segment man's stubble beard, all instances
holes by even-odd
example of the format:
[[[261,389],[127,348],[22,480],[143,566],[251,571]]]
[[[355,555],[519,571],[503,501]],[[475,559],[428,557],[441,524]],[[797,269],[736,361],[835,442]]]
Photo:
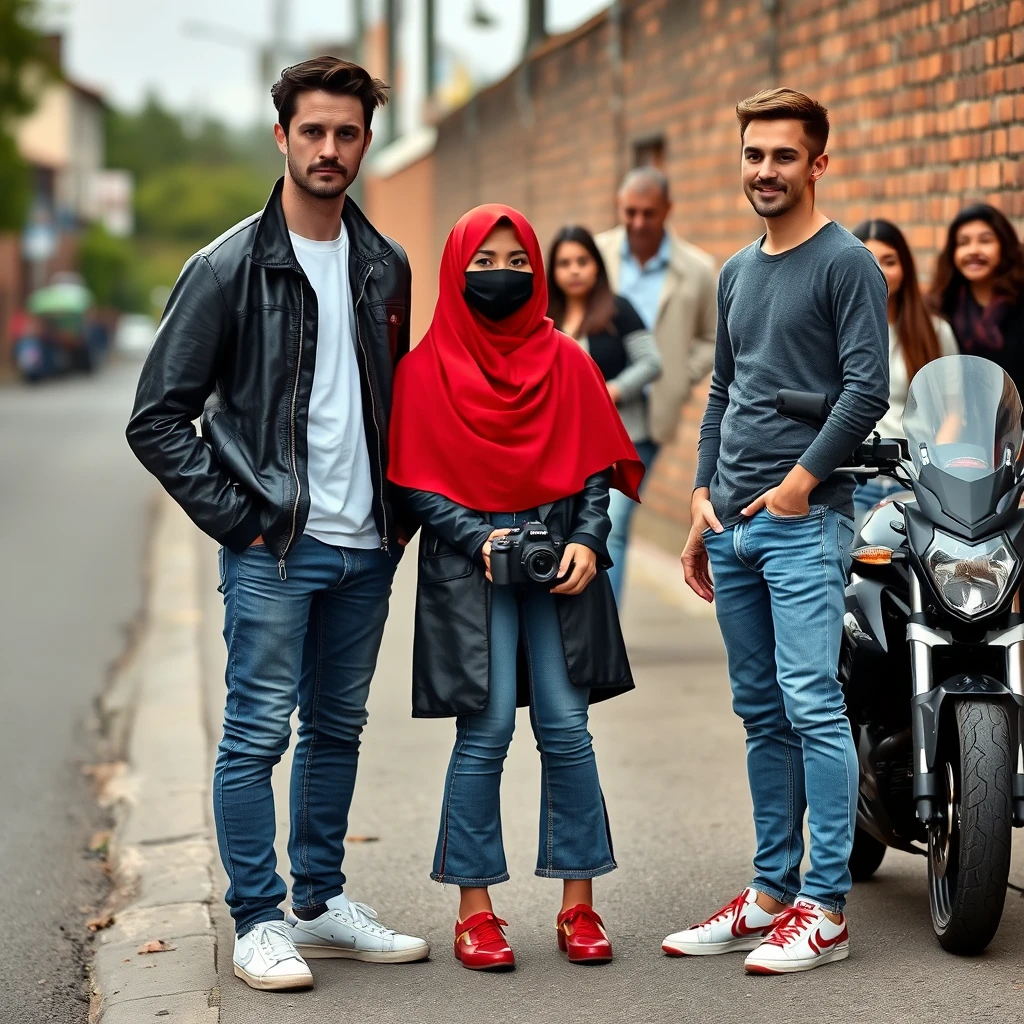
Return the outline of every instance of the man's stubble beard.
[[[782,201],[770,202],[763,209],[759,202],[761,194],[751,185],[746,188],[747,197],[758,216],[768,220],[785,215],[797,206],[806,190],[806,186],[796,191],[791,186],[778,198]]]
[[[290,177],[297,186],[312,197],[322,200],[333,200],[344,194],[351,185],[357,176],[361,165],[361,158],[351,173],[343,164],[336,165],[342,170],[341,180],[336,183],[329,183],[319,184],[314,180],[313,175],[305,171],[294,161],[290,149],[287,154],[287,163]]]

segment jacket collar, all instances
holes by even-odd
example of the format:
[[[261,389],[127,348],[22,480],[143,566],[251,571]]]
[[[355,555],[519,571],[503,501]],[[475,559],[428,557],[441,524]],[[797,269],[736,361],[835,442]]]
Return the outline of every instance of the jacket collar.
[[[283,176],[276,183],[258,223],[251,254],[253,263],[266,268],[284,268],[302,272],[295,254],[291,242],[281,200],[284,184]],[[351,197],[347,197],[343,208],[342,219],[348,232],[350,251],[353,257],[369,265],[389,255],[394,251],[388,240],[373,227]]]
[[[687,271],[687,254],[680,239],[670,227],[666,226],[663,242],[668,241],[668,266],[682,277]],[[615,273],[617,278],[622,254],[627,251],[628,242],[625,229],[621,224],[610,230],[614,232],[612,238],[612,250],[618,257],[615,261]],[[617,286],[617,281],[612,283],[613,288]]]

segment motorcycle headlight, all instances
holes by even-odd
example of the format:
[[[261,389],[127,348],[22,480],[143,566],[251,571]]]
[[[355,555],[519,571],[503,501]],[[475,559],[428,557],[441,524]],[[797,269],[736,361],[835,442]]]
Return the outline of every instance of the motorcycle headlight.
[[[1004,599],[1009,584],[1017,568],[1018,560],[1011,546],[1004,537],[997,537],[978,544],[971,544],[936,530],[935,538],[925,554],[924,563],[943,601],[953,610],[966,617],[977,617],[995,608]]]

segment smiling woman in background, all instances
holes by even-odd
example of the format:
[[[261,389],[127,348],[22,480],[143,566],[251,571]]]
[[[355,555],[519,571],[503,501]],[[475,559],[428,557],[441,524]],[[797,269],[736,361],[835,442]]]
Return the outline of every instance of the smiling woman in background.
[[[975,204],[964,209],[950,225],[945,246],[939,256],[931,296],[934,307],[950,322],[962,353],[990,358],[1005,370],[1020,392],[1024,392],[1024,257],[1019,239],[1010,221],[997,209],[987,204]]]
[[[861,223],[852,232],[875,256],[885,277],[888,290],[887,306],[890,378],[889,410],[875,428],[882,437],[903,437],[902,419],[911,381],[919,369],[936,358],[957,353],[956,340],[948,323],[929,314],[920,291],[914,260],[903,233],[888,220],[874,219]],[[872,506],[902,487],[895,481],[880,477],[858,486],[854,498],[858,526]]]

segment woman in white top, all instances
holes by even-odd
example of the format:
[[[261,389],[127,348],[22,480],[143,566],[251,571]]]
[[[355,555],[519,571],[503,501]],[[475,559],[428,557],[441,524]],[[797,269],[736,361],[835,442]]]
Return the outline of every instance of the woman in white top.
[[[902,420],[911,380],[924,365],[941,356],[957,354],[958,348],[952,329],[946,321],[929,314],[920,291],[913,257],[903,234],[895,225],[886,220],[872,219],[859,224],[853,232],[875,256],[887,281],[888,297],[890,386],[889,411],[875,428],[882,437],[903,437]],[[870,508],[902,487],[888,478],[878,478],[858,486],[854,496],[858,528]]]

